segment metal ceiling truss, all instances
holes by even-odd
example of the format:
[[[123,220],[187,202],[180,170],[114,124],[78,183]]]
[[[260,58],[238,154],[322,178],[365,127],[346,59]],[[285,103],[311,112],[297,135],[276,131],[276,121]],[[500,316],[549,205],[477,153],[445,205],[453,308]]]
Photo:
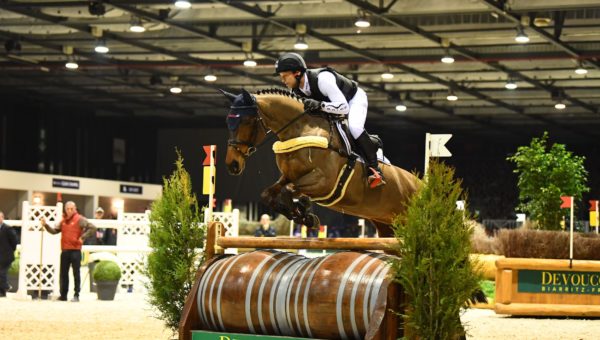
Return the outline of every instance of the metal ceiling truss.
[[[452,51],[464,57],[468,60],[482,63],[498,71],[505,72],[510,78],[520,79],[552,94],[561,90],[553,86],[546,85],[519,72],[511,69],[497,62],[492,62],[482,61],[482,57],[466,48],[448,42],[448,50]],[[379,18],[394,26],[403,28],[439,45],[442,46],[443,38],[435,34],[425,31],[402,20],[397,18],[389,18],[376,6],[361,0],[345,0],[364,10],[368,11]],[[591,112],[596,113],[598,112],[597,108],[562,92],[563,94],[563,99],[571,101],[574,104],[583,107]],[[509,108],[506,103],[493,99],[491,102],[499,106]],[[461,89],[460,90],[483,100],[483,98],[477,95],[477,91],[468,92]],[[520,108],[512,111],[523,114],[523,110]],[[481,0],[487,3],[492,2],[492,0]],[[526,114],[525,115],[537,119],[537,118]],[[517,20],[515,16],[513,20]],[[518,19],[519,24],[521,19]]]

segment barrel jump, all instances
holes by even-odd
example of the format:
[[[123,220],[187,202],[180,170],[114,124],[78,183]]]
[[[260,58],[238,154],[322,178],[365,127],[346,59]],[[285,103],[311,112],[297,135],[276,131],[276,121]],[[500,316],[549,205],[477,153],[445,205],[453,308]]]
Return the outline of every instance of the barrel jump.
[[[311,259],[285,252],[270,250],[258,250],[236,256],[219,254],[227,247],[250,248],[260,245],[283,249],[358,249],[387,250],[396,243],[396,239],[355,239],[351,238],[314,240],[298,239],[291,243],[289,238],[221,237],[222,229],[219,221],[210,224],[207,242],[207,254],[209,258],[197,272],[194,286],[186,302],[179,331],[180,339],[190,339],[193,330],[328,339],[394,339],[402,335],[397,317],[393,311],[399,311],[402,304],[402,289],[393,281],[387,261],[391,255],[361,251],[343,251],[327,256]]]

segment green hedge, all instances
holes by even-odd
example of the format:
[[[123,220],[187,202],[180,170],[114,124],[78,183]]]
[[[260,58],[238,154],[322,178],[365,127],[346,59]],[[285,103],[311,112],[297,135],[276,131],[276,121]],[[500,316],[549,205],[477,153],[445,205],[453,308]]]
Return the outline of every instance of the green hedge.
[[[111,261],[100,261],[95,267],[93,277],[96,282],[101,281],[118,281],[121,277],[121,270],[119,266],[115,262]]]

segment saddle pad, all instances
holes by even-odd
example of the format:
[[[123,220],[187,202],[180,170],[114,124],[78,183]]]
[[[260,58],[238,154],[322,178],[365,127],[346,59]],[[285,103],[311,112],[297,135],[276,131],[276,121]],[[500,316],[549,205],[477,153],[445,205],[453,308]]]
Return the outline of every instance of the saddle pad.
[[[273,150],[276,154],[279,153],[285,153],[295,151],[299,149],[310,147],[328,148],[328,139],[324,137],[320,136],[304,136],[282,141],[278,141],[273,144]]]

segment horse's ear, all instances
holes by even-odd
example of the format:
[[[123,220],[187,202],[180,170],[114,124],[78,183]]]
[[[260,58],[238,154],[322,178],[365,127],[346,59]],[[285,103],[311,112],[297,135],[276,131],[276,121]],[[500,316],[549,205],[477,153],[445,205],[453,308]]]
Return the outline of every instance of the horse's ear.
[[[220,92],[233,103],[236,97],[237,96],[233,94],[226,91],[222,89],[219,89]]]
[[[247,90],[243,89],[242,88],[242,92],[243,98],[245,103],[252,103],[254,102],[254,98],[253,97]]]

